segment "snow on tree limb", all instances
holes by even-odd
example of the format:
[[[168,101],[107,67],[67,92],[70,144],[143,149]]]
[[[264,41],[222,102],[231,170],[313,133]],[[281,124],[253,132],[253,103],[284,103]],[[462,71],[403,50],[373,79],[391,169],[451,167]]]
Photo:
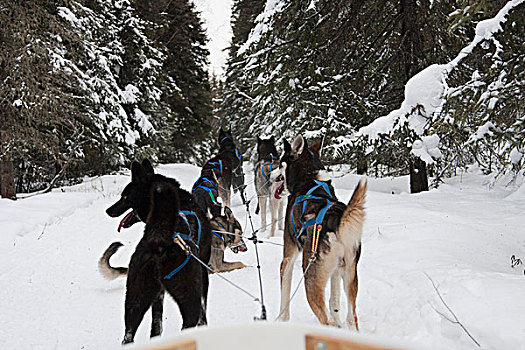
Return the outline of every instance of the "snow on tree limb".
[[[467,57],[473,52],[474,48],[484,41],[493,40],[497,48],[501,51],[501,47],[493,35],[502,30],[502,25],[506,20],[511,10],[523,3],[525,0],[511,0],[501,9],[495,17],[479,22],[476,27],[476,35],[470,44],[462,49],[458,55],[447,64],[434,64],[424,69],[412,77],[405,86],[405,98],[400,108],[391,112],[385,116],[378,118],[368,125],[360,129],[356,134],[351,137],[351,143],[366,140],[377,140],[381,137],[392,135],[401,128],[406,127],[421,138],[412,144],[412,154],[418,156],[428,164],[432,163],[441,156],[436,143],[437,134],[432,139],[421,137],[428,131],[432,117],[442,111],[442,106],[446,101],[445,97],[450,90],[447,84],[447,79],[451,72]]]

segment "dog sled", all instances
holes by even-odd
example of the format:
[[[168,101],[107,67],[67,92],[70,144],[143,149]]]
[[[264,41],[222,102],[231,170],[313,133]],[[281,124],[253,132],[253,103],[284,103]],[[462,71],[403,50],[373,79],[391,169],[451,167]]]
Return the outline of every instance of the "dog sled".
[[[357,333],[346,330],[323,326],[304,325],[278,322],[274,323],[261,322],[249,324],[221,327],[201,327],[184,330],[177,336],[160,339],[154,339],[146,345],[126,347],[126,349],[143,350],[387,350],[416,349],[413,346]]]

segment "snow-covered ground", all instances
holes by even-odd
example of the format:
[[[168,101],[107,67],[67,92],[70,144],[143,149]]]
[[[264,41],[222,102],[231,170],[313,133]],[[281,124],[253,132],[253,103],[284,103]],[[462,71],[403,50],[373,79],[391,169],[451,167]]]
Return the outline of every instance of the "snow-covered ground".
[[[525,349],[525,280],[523,265],[511,269],[510,255],[525,259],[525,186],[504,186],[509,182],[503,179],[494,185],[489,179],[473,171],[448,180],[439,189],[416,195],[408,195],[408,178],[370,179],[367,201],[367,219],[363,236],[363,252],[359,267],[360,285],[358,304],[361,332],[407,341],[421,348],[448,349],[478,348],[459,325],[450,322],[454,317],[440,299],[433,285],[461,323],[484,349]],[[0,200],[0,311],[0,349],[105,349],[118,348],[123,335],[125,279],[107,282],[97,272],[97,260],[110,243],[119,240],[126,245],[112,258],[112,265],[126,266],[143,229],[143,223],[117,234],[116,230],[119,220],[108,217],[104,211],[119,195],[130,176],[123,174],[88,179],[81,184],[56,190],[51,193],[16,201]],[[261,312],[258,304],[217,277],[211,275],[208,315],[210,327],[252,322]],[[277,316],[279,304],[279,266],[283,247],[268,243],[260,245],[264,294],[270,322]],[[254,294],[259,294],[253,246],[249,244],[249,251],[236,255],[227,251],[228,260],[240,259],[252,267],[223,274]],[[157,168],[158,172],[177,178],[185,188],[190,188],[200,170],[192,165],[162,165]],[[318,322],[309,308],[302,285],[291,306],[291,321],[314,325]],[[164,335],[179,334],[181,325],[180,315],[173,301],[168,297],[165,302]],[[346,202],[358,180],[355,174],[334,178],[337,195]],[[240,222],[246,226],[246,212],[236,194],[231,205]],[[150,317],[147,313],[136,338],[138,343],[148,341]],[[247,168],[248,196],[253,197],[252,175]],[[301,277],[299,261],[295,267],[293,289]],[[283,242],[280,231],[273,243]],[[255,227],[259,227],[259,218],[253,214]]]

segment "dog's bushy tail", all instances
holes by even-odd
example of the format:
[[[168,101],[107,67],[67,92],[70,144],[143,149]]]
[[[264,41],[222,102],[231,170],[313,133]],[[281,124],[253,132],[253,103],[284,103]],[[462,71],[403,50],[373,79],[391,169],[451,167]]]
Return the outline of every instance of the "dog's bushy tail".
[[[109,260],[118,250],[123,244],[119,242],[114,242],[107,248],[100,259],[98,263],[98,267],[99,271],[103,277],[109,280],[113,280],[119,277],[127,275],[128,268],[122,267],[113,267],[110,265]]]
[[[365,216],[364,206],[366,197],[367,185],[367,179],[365,175],[357,185],[351,198],[342,215],[339,226],[339,233],[344,234],[345,237],[350,237],[353,242],[356,246],[359,246],[361,241],[362,227],[364,222]]]

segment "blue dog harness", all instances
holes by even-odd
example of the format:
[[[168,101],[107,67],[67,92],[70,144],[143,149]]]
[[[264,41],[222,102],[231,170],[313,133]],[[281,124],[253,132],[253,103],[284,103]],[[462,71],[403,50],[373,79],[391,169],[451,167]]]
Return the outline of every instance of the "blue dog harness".
[[[269,170],[269,174],[267,175],[265,174],[264,169],[267,165],[266,163],[261,166],[261,173],[266,180],[268,182],[270,179],[270,175],[273,170],[273,165],[276,161],[278,158],[272,155],[272,159],[270,163],[268,164]]]
[[[192,191],[194,194],[198,187],[199,188],[203,189],[207,192],[214,203],[216,202],[216,199],[214,195],[213,196],[213,191],[217,191],[218,185],[216,182],[205,177],[200,177],[193,186]]]
[[[186,224],[188,228],[188,234],[177,232],[174,233],[173,237],[174,241],[179,235],[184,241],[193,241],[192,238],[191,227],[187,218],[187,216],[191,216],[195,217],[197,224],[198,228],[197,233],[197,238],[196,245],[198,250],[199,248],[201,236],[201,224],[199,219],[195,212],[191,211],[186,211],[182,210],[184,211],[179,211],[179,216],[183,219]],[[181,265],[180,265],[163,278],[165,279],[170,279],[181,270],[185,267],[190,259],[191,255],[188,254],[186,258]]]
[[[307,227],[314,225],[322,226],[323,221],[327,211],[335,202],[328,199],[333,197],[327,183],[322,181],[314,180],[315,184],[305,195],[299,196],[295,199],[294,206],[303,203],[302,208],[301,219],[305,213],[306,205],[309,200],[326,200],[326,205],[319,211],[315,217],[303,222],[300,218],[301,229],[299,232],[296,230],[294,220],[293,209],[291,212],[291,223],[297,240],[301,245],[304,249],[304,243],[299,240],[300,237]],[[325,191],[329,198],[323,197],[313,195],[311,194],[319,188],[321,188]]]
[[[237,148],[235,150],[235,154],[236,156],[239,160],[240,161],[242,160],[242,156]]]
[[[223,163],[221,159],[217,160],[219,161],[214,162],[208,161],[203,167],[203,169],[210,170],[219,170],[221,176],[223,173]],[[207,166],[211,165],[214,167],[209,167]]]

